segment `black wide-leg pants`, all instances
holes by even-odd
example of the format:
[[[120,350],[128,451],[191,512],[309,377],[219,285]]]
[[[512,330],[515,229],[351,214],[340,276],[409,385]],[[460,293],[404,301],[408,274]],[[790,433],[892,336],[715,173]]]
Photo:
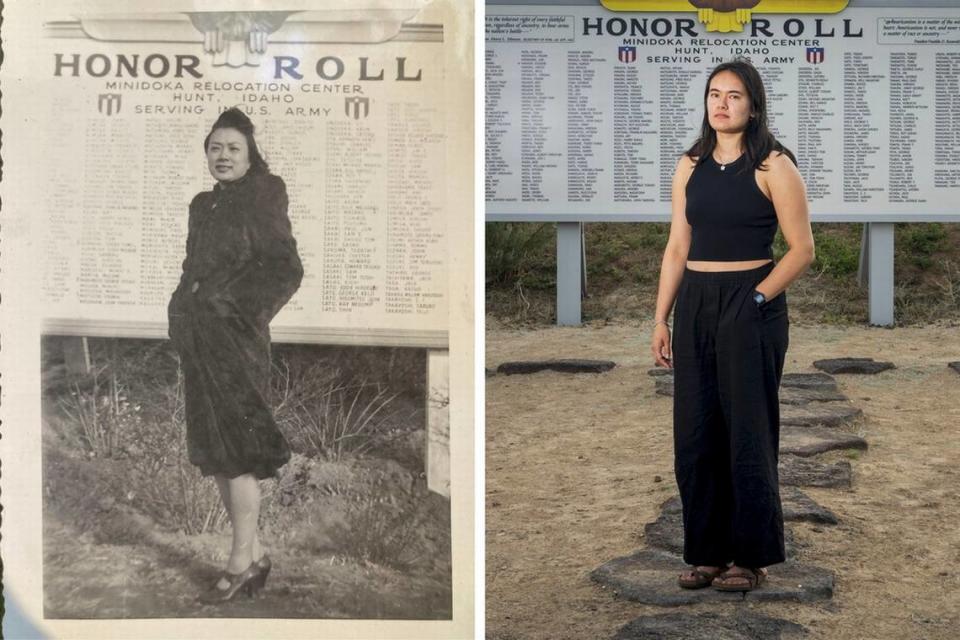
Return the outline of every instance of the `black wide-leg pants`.
[[[683,506],[684,560],[691,565],[720,566],[730,562],[753,569],[785,561],[783,522],[778,479],[779,411],[778,391],[788,344],[788,319],[785,292],[758,307],[752,296],[755,287],[773,268],[773,262],[752,270],[713,273],[685,270],[675,305],[673,343],[675,391],[674,400],[675,471]]]

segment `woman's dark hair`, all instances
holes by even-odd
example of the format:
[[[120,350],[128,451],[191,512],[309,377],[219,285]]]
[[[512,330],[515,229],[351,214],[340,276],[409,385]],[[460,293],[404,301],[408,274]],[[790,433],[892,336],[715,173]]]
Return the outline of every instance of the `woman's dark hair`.
[[[689,157],[698,157],[698,164],[703,162],[715,149],[717,142],[716,132],[710,125],[706,104],[712,79],[721,72],[728,71],[736,74],[743,84],[750,100],[751,114],[744,132],[744,151],[746,159],[742,170],[753,169],[765,170],[762,165],[772,151],[778,151],[788,156],[796,166],[797,160],[793,153],[779,142],[769,130],[765,90],[760,74],[748,60],[741,58],[718,64],[711,72],[707,80],[704,95],[704,114],[699,137],[686,153]]]
[[[205,154],[208,148],[209,141],[214,131],[221,129],[232,128],[243,134],[247,143],[251,173],[269,173],[269,166],[260,153],[254,138],[255,127],[249,118],[239,108],[231,107],[220,114],[204,141],[203,147]]]

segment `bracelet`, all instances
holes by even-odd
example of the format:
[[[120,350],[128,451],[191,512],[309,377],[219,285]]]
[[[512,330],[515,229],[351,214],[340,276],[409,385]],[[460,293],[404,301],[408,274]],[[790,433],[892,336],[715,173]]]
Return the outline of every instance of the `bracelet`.
[[[663,324],[669,328],[669,323],[665,320],[659,320],[654,322],[654,328],[659,324]]]

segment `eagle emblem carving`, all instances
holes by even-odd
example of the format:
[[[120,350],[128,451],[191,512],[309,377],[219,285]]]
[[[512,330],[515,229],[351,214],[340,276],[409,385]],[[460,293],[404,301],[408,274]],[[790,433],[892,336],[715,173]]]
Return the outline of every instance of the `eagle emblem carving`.
[[[689,0],[690,4],[698,9],[698,19],[707,25],[707,31],[715,31],[726,32],[742,30],[744,25],[751,21],[751,10],[759,4],[761,0]]]
[[[269,36],[281,27],[286,19],[292,12],[271,11],[267,12],[239,12],[193,12],[188,14],[192,25],[204,35],[204,51],[214,57],[214,66],[255,66],[259,64],[260,56],[266,52]]]

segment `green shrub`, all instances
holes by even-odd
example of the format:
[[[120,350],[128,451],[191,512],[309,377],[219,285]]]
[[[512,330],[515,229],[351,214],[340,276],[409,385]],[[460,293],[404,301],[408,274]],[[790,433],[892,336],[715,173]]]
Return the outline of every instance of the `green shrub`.
[[[928,270],[933,264],[932,256],[944,248],[947,241],[947,235],[946,231],[941,223],[900,223],[895,225],[897,253],[907,258],[909,262],[922,270]]]
[[[779,262],[779,261],[787,251],[789,248],[782,234],[782,230],[778,227],[774,240],[772,248],[775,261]]]
[[[491,285],[513,287],[517,285],[539,287],[550,286],[551,280],[549,274],[553,273],[554,264],[549,251],[555,236],[553,224],[505,223],[486,223],[485,228],[485,278],[487,286]]]
[[[815,245],[815,257],[813,269],[836,277],[845,276],[856,273],[859,267],[860,247],[859,240],[855,240],[840,233],[830,233],[819,225],[813,225],[813,229]]]
[[[658,254],[662,254],[666,247],[669,236],[669,224],[665,223],[642,223],[639,238],[639,245],[647,249],[653,250]]]

